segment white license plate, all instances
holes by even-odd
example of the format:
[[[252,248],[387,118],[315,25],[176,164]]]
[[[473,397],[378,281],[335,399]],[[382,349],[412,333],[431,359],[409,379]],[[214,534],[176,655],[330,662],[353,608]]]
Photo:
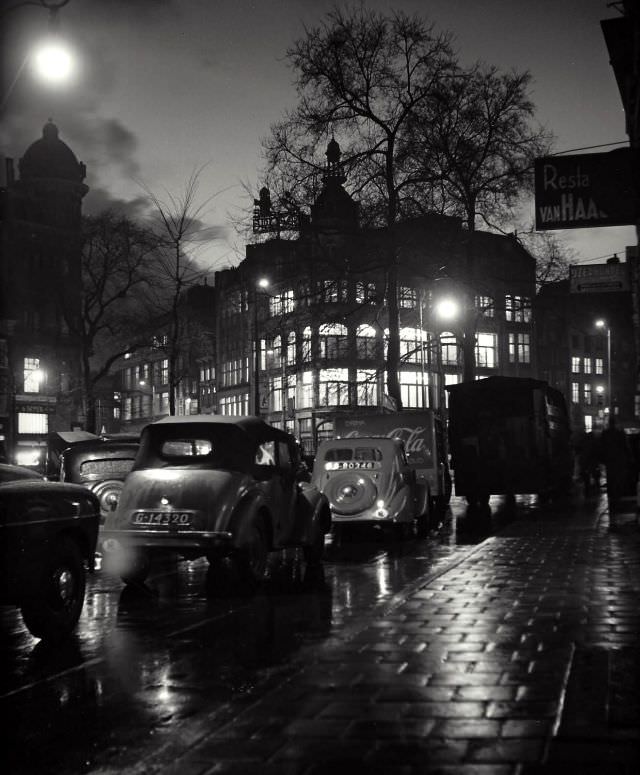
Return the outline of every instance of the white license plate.
[[[165,526],[170,527],[188,527],[192,525],[193,514],[190,512],[168,512],[146,511],[141,511],[133,514],[132,519],[132,524],[137,525]]]

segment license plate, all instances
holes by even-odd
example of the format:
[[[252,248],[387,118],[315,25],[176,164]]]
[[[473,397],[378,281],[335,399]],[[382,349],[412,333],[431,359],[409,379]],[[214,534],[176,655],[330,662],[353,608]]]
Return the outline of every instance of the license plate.
[[[192,525],[193,514],[190,512],[167,512],[141,511],[133,514],[132,519],[132,524],[137,525],[165,526],[170,527],[188,527]]]

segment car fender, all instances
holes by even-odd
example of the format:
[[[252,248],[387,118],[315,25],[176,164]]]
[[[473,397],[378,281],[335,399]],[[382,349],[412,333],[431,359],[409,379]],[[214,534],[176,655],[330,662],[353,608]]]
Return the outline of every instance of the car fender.
[[[241,533],[244,526],[259,515],[265,525],[266,533],[265,537],[269,547],[273,547],[273,523],[272,516],[263,494],[258,488],[248,490],[240,500],[235,504],[228,523],[228,530],[233,535],[232,542],[236,546],[238,537]]]
[[[299,482],[299,512],[308,523],[308,532],[305,530],[301,531],[302,535],[307,535],[311,538],[316,530],[320,529],[323,534],[330,532],[331,528],[331,513],[329,501],[326,495],[318,489],[316,485],[305,482]]]

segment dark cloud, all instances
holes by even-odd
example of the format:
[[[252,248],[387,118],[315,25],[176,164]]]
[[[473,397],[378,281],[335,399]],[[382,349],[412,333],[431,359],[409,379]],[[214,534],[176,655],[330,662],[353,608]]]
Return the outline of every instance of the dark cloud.
[[[128,200],[115,196],[105,188],[97,187],[91,187],[88,193],[83,200],[83,213],[87,215],[96,215],[107,210],[115,212],[119,214],[125,215],[133,220],[139,220],[146,219],[149,215],[150,202],[147,197],[143,196],[136,197]]]

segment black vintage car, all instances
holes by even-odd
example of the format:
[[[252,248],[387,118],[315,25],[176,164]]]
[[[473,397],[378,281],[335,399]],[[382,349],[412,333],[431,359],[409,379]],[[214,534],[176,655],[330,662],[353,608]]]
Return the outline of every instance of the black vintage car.
[[[124,480],[132,468],[139,448],[139,436],[122,436],[118,438],[100,438],[82,441],[71,446],[62,452],[59,459],[59,480],[67,482],[81,484],[90,489],[98,498],[100,502],[101,523],[104,523],[106,516],[116,508]]]
[[[34,636],[49,640],[57,640],[69,634],[76,625],[84,604],[86,570],[93,571],[99,524],[99,503],[95,495],[80,485],[48,482],[38,475],[15,466],[0,464],[0,602],[4,605],[16,605],[20,607],[25,624]]]
[[[145,427],[142,433],[140,450],[131,473],[127,476],[116,511],[108,514],[101,533],[101,550],[106,563],[115,565],[125,583],[143,582],[149,570],[149,559],[153,553],[172,553],[187,558],[206,556],[213,565],[224,558],[230,558],[242,581],[253,585],[264,577],[269,551],[288,547],[300,547],[308,564],[318,564],[322,558],[326,534],[332,525],[328,499],[311,483],[295,437],[254,417],[235,417],[212,415],[169,417]]]

